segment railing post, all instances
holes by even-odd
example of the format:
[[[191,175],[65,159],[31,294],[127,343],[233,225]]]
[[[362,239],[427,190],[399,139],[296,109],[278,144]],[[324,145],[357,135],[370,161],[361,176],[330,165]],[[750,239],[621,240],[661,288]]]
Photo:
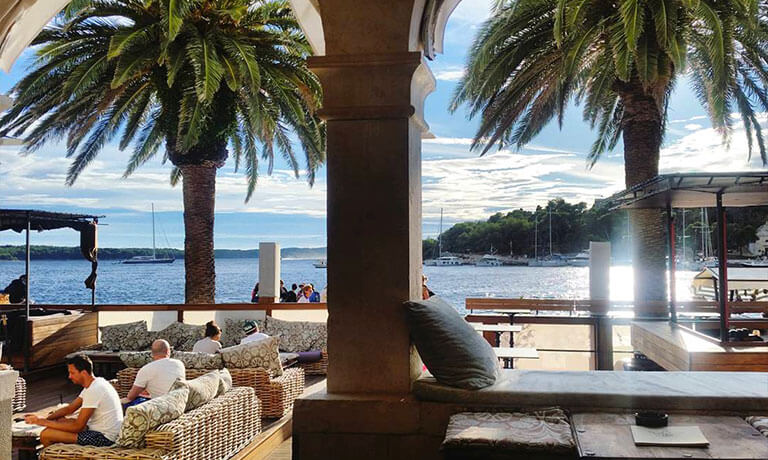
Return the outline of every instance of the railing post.
[[[259,242],[259,303],[273,303],[280,298],[280,288],[279,284],[280,278],[280,247],[279,243],[267,242]],[[272,314],[269,310],[267,314]]]
[[[590,311],[595,319],[593,324],[594,330],[595,349],[596,359],[595,365],[598,370],[613,370],[613,364],[612,321],[606,314],[610,308],[610,268],[611,244],[607,242],[590,242],[589,282],[591,306]]]

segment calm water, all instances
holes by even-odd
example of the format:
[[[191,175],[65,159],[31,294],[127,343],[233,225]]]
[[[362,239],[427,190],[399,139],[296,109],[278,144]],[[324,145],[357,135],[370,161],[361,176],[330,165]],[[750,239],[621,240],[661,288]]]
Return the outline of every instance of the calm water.
[[[511,297],[575,299],[588,297],[588,267],[476,267],[472,266],[444,267],[424,266],[429,288],[462,310],[466,297]],[[97,302],[121,304],[144,303],[184,303],[184,263],[180,261],[166,265],[124,265],[107,261],[100,263],[97,290]],[[84,260],[71,261],[33,261],[31,269],[31,290],[34,301],[41,303],[90,303],[90,291],[84,287],[83,281],[90,272],[90,263]],[[221,259],[216,262],[217,276],[216,302],[245,302],[250,300],[250,294],[258,274],[258,259]],[[294,282],[312,282],[318,290],[326,286],[326,270],[313,268],[313,260],[283,260],[281,277],[289,285]],[[632,271],[630,266],[616,266],[611,268],[611,298],[615,300],[632,300]],[[0,289],[24,271],[24,261],[0,262]],[[690,299],[689,285],[695,272],[677,272],[677,300]]]

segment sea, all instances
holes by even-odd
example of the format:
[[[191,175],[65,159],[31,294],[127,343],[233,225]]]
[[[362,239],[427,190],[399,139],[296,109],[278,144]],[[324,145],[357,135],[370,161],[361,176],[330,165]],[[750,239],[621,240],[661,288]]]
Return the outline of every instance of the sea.
[[[589,267],[528,267],[508,266],[492,267],[458,266],[445,267],[425,266],[423,271],[428,277],[428,287],[463,313],[466,297],[481,297],[584,299],[589,297]],[[181,259],[171,264],[124,265],[113,261],[100,261],[95,302],[105,304],[184,303],[184,264]],[[36,303],[55,304],[90,304],[90,290],[86,289],[83,282],[90,272],[90,262],[83,260],[32,260],[30,278],[31,299]],[[258,259],[218,259],[216,263],[216,303],[248,302],[258,276]],[[281,263],[281,277],[289,288],[292,283],[311,282],[319,291],[327,286],[327,270],[313,267],[315,260],[299,259],[283,259]],[[632,267],[625,264],[611,267],[610,276],[610,296],[612,300],[631,300],[633,296]],[[0,261],[0,289],[24,272],[24,261]],[[677,300],[691,300],[690,285],[695,271],[677,271]],[[355,289],[354,285],[329,288],[329,299],[335,289]]]

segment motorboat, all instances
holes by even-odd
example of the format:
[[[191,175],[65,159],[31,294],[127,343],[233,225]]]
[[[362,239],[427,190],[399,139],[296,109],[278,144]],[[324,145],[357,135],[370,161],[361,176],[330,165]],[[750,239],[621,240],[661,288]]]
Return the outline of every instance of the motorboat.
[[[461,259],[457,257],[453,256],[441,256],[436,259],[432,259],[425,261],[425,265],[432,266],[457,266],[462,265]]]
[[[579,253],[572,257],[568,258],[568,264],[572,266],[583,267],[589,266],[590,255],[588,249]]]
[[[567,259],[560,254],[555,253],[541,260],[541,265],[539,266],[546,267],[561,267],[569,265]]]
[[[744,261],[743,261],[739,264],[744,267],[751,267],[768,268],[768,258],[764,257],[761,258]]]
[[[475,264],[477,266],[486,266],[484,267],[493,266],[499,266],[503,265],[503,264],[500,258],[494,255],[487,254],[482,256],[482,258],[478,260]]]
[[[327,262],[324,258],[313,263],[314,267],[316,268],[323,269],[327,268]]]

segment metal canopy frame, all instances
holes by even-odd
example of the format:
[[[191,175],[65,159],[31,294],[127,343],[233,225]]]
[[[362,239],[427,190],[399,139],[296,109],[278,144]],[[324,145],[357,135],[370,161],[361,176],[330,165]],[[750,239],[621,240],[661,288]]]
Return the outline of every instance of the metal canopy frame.
[[[728,342],[728,332],[730,320],[730,307],[728,303],[727,254],[727,232],[726,207],[747,207],[768,205],[768,172],[736,172],[734,173],[687,173],[660,175],[614,195],[607,200],[610,210],[625,209],[665,209],[667,219],[670,301],[670,322],[677,323],[675,291],[675,234],[673,208],[715,207],[717,212],[718,248],[718,274],[719,292],[718,299],[720,314],[720,339],[722,343]]]
[[[25,260],[26,289],[25,296],[25,315],[27,322],[30,317],[30,266],[31,252],[30,235],[32,230],[42,231],[66,228],[71,228],[79,232],[86,226],[94,224],[98,225],[98,219],[105,216],[63,213],[34,210],[0,209],[0,231],[12,230],[18,233],[25,232],[26,255]],[[24,350],[24,372],[28,371],[28,348],[25,343]],[[95,283],[91,295],[91,305],[95,305]],[[28,328],[25,328],[23,341],[27,341]]]

